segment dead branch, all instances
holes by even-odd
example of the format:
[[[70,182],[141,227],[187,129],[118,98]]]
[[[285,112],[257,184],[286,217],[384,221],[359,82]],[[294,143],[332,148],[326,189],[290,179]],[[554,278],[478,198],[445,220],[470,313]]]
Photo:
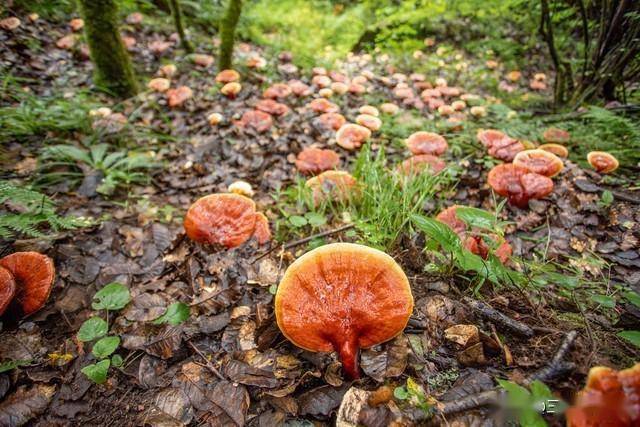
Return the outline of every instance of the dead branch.
[[[463,297],[463,302],[469,306],[481,316],[490,321],[521,336],[530,337],[534,336],[534,332],[532,328],[521,322],[511,318],[496,310],[487,304],[472,299],[468,297]]]

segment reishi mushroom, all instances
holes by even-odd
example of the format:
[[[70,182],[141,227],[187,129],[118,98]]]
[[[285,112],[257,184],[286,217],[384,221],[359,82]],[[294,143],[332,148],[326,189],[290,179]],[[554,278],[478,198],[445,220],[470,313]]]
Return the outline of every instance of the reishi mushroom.
[[[619,166],[619,162],[614,156],[609,153],[601,151],[593,151],[588,153],[587,158],[588,162],[597,172],[605,174],[615,171]]]
[[[358,112],[361,114],[365,114],[377,117],[379,116],[379,111],[376,107],[369,105],[364,105],[359,108]]]
[[[366,142],[371,137],[371,131],[369,128],[356,124],[349,123],[342,126],[336,133],[336,140],[338,145],[348,150],[352,150],[358,148]]]
[[[167,98],[169,107],[176,107],[181,105],[193,96],[193,92],[189,87],[185,86],[181,86],[173,89],[167,89],[166,94]]]
[[[307,104],[308,108],[318,113],[335,113],[339,112],[340,108],[335,104],[329,101],[325,98],[316,98]]]
[[[241,91],[242,87],[240,83],[236,82],[231,82],[224,84],[224,86],[220,89],[220,93],[221,93],[225,96],[231,99],[235,99],[238,93]]]
[[[399,109],[399,108],[396,104],[392,103],[384,103],[380,105],[380,109],[383,113],[391,115],[394,115],[398,113]]]
[[[543,138],[545,142],[563,144],[568,142],[571,137],[569,132],[565,130],[557,128],[552,127],[545,130],[543,134]]]
[[[237,194],[251,198],[254,194],[251,184],[245,181],[239,180],[229,185],[228,189],[229,193]]]
[[[339,201],[347,201],[350,197],[357,183],[354,177],[345,171],[329,170],[307,180],[305,185],[310,188],[312,192],[312,198],[315,206],[328,199],[333,199]]]
[[[55,269],[53,261],[45,255],[35,252],[17,252],[0,259],[0,266],[7,270],[13,277],[15,281],[15,301],[19,306],[23,315],[27,316],[41,309],[45,304],[53,286],[55,275]]]
[[[524,167],[508,163],[495,166],[491,169],[488,175],[488,183],[496,193],[507,198],[510,204],[522,208],[527,208],[529,199],[539,199],[545,197],[553,191],[553,181],[548,177],[531,172]]]
[[[367,128],[372,131],[378,131],[382,125],[382,121],[377,117],[372,115],[366,114],[359,114],[356,118],[356,123]]]
[[[286,115],[290,110],[288,106],[284,104],[278,102],[272,99],[261,99],[256,104],[256,109],[260,110],[273,115],[280,116]]]
[[[160,78],[155,78],[150,80],[147,85],[148,89],[149,89],[155,92],[160,92],[160,93],[164,92],[168,90],[171,84],[169,80],[165,78],[159,77]]]
[[[282,98],[286,98],[292,94],[292,88],[288,85],[284,83],[276,83],[271,86],[264,91],[263,96],[265,98],[273,99]]]
[[[328,170],[335,169],[338,165],[340,161],[339,155],[335,151],[328,149],[310,148],[306,148],[298,154],[295,163],[297,169],[303,174],[314,175]]]
[[[238,122],[239,127],[249,127],[255,130],[256,132],[261,133],[265,132],[270,129],[273,124],[273,120],[271,115],[265,112],[258,110],[251,110],[244,113],[242,117]]]
[[[433,174],[436,174],[443,170],[446,166],[446,162],[437,156],[429,154],[422,154],[413,156],[403,161],[399,166],[400,171],[406,174],[418,174],[427,171]]]
[[[546,143],[548,144],[543,144],[538,147],[539,149],[547,151],[552,153],[559,157],[563,158],[567,158],[569,153],[567,148],[564,146],[559,144],[553,143]]]
[[[223,246],[228,249],[236,247],[247,241],[254,233],[256,222],[256,212],[255,203],[249,198],[238,194],[228,193],[207,195],[199,199],[190,206],[184,220],[184,226],[187,236],[192,240],[197,242]]]
[[[222,71],[218,73],[215,79],[217,83],[225,84],[227,83],[236,82],[240,80],[240,74],[236,71],[231,69],[227,69]]]
[[[20,19],[16,17],[10,17],[0,20],[0,28],[1,28],[8,31],[12,31],[20,27],[21,23]]]
[[[640,400],[640,363],[636,363],[633,367],[618,371],[602,366],[593,367],[589,371],[585,388],[577,394],[575,404],[566,410],[567,427],[596,427],[600,426],[625,427],[640,426],[640,412],[638,408]]]
[[[338,351],[346,376],[353,379],[359,378],[359,351],[390,340],[403,331],[413,310],[413,298],[407,277],[399,265],[386,253],[361,245],[349,243],[334,243],[317,248],[305,254],[290,265],[278,287],[275,299],[275,313],[278,326],[284,335],[297,346],[310,351]]]
[[[15,280],[13,276],[6,268],[0,267],[0,315],[1,317],[13,299],[16,292],[16,285]]]
[[[512,161],[519,152],[525,150],[524,144],[517,140],[513,139],[507,136],[506,138],[496,141],[488,148],[488,153],[493,157],[503,161],[508,162]]]
[[[406,144],[412,154],[418,155],[421,154],[430,154],[438,156],[443,154],[448,148],[448,144],[445,138],[438,134],[431,132],[419,131],[410,135],[406,140]]]
[[[533,149],[519,152],[513,159],[513,164],[524,167],[530,171],[536,173],[549,177],[554,177],[562,171],[564,165],[561,159],[551,152],[540,149]]]
[[[214,61],[214,59],[211,55],[203,54],[193,54],[192,59],[193,63],[200,67],[206,68],[212,65]]]
[[[324,129],[337,131],[339,129],[346,123],[346,118],[342,114],[329,112],[330,113],[324,113],[317,117],[317,123]]]
[[[253,236],[257,241],[261,245],[271,240],[271,232],[269,227],[269,223],[267,218],[262,212],[257,212],[255,219],[255,227],[254,231]]]

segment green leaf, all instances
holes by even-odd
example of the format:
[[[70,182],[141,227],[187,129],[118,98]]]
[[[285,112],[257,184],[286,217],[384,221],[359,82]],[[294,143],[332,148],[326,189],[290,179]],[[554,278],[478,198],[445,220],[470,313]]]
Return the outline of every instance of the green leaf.
[[[613,203],[614,199],[614,197],[611,191],[607,190],[604,190],[600,198],[600,200],[601,204],[605,206],[609,206]]]
[[[632,304],[638,307],[640,307],[640,294],[637,293],[633,291],[631,291],[623,294],[626,300],[627,300]]]
[[[164,314],[153,321],[154,324],[168,323],[175,326],[187,320],[190,314],[190,309],[188,305],[184,303],[180,302],[175,302],[169,306]]]
[[[394,390],[394,397],[399,400],[405,400],[409,397],[409,393],[405,387],[396,387]]]
[[[306,218],[301,216],[295,215],[293,215],[288,217],[289,222],[295,227],[299,228],[305,226],[308,222]]]
[[[529,386],[532,396],[537,399],[544,399],[549,398],[554,396],[548,386],[539,380],[534,380]]]
[[[496,219],[493,214],[484,210],[472,207],[458,207],[456,210],[456,216],[471,227],[475,227],[495,231],[496,225]]]
[[[88,342],[106,335],[108,328],[107,322],[102,319],[98,317],[92,317],[84,322],[81,326],[77,334],[78,341]]]
[[[631,330],[627,331],[623,331],[618,333],[617,335],[622,338],[628,341],[634,345],[640,348],[640,331],[638,330]]]
[[[122,284],[115,282],[105,286],[94,295],[94,301],[91,307],[96,310],[104,309],[109,310],[119,310],[125,307],[131,299],[130,293],[128,288]]]
[[[93,355],[98,359],[102,359],[109,356],[116,350],[120,343],[120,338],[117,336],[108,336],[102,338],[95,343],[92,350]]]
[[[27,365],[32,361],[28,360],[11,360],[6,362],[0,363],[0,373],[6,372],[14,369],[18,367]]]
[[[527,408],[531,399],[530,392],[525,388],[511,381],[498,379],[497,381],[500,386],[507,392],[507,401],[509,405],[515,408]]]
[[[314,212],[310,212],[304,215],[309,225],[313,227],[318,227],[323,225],[326,224],[327,220],[325,216],[321,214]]]
[[[277,291],[278,285],[276,284],[272,284],[269,288],[269,293],[273,295],[275,295]]]
[[[461,243],[459,238],[451,228],[445,224],[434,219],[415,214],[411,218],[416,227],[425,233],[430,238],[438,242],[441,247],[446,250],[452,252],[458,252],[461,248]]]
[[[616,303],[615,299],[609,296],[596,294],[591,296],[591,299],[595,302],[603,306],[604,307],[613,309],[616,305]]]
[[[123,365],[123,358],[118,354],[114,354],[111,358],[111,362],[112,366],[117,367],[119,367]]]
[[[81,369],[81,372],[87,376],[90,380],[97,384],[101,384],[106,381],[107,377],[108,370],[110,366],[110,359],[106,359],[93,364],[88,365]]]

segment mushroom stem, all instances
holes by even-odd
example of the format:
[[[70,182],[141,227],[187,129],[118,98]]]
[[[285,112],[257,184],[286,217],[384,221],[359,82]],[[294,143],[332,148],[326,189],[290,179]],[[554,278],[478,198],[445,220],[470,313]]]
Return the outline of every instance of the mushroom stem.
[[[344,339],[338,346],[338,350],[344,371],[347,377],[354,380],[360,378],[359,371],[359,365],[358,361],[359,353],[358,340],[356,334],[352,333],[348,333],[344,338]]]

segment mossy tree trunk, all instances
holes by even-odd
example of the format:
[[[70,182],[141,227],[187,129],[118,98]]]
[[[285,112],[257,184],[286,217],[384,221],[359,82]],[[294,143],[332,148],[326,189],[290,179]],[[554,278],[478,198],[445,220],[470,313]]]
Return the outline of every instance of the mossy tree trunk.
[[[183,18],[181,6],[179,0],[170,0],[170,4],[171,10],[174,20],[176,30],[180,38],[181,44],[183,48],[187,53],[193,53],[193,48],[191,44],[187,38],[185,34],[183,22]]]
[[[231,69],[232,67],[233,47],[236,27],[240,17],[242,6],[242,0],[228,0],[228,5],[220,26],[220,38],[221,40],[219,58],[219,70]]]
[[[117,23],[117,6],[115,0],[78,0],[81,15],[85,23],[84,31],[90,51],[90,55],[95,68],[94,75],[94,81],[95,85],[108,91],[116,96],[125,98],[133,96],[138,92],[138,88],[130,58],[122,42]]]

